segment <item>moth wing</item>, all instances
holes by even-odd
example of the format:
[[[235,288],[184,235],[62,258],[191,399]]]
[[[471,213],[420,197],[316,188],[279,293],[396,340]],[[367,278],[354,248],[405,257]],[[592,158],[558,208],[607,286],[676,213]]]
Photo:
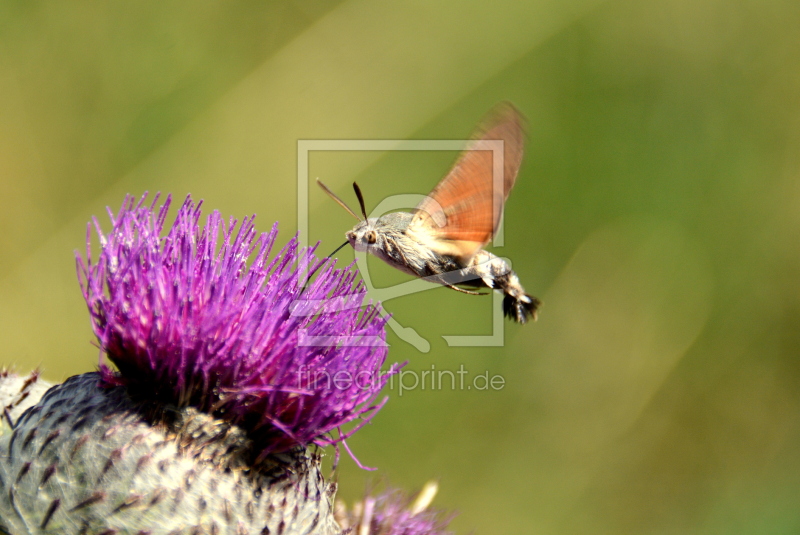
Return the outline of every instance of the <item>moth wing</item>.
[[[497,230],[505,202],[515,182],[522,158],[524,141],[523,118],[516,108],[508,102],[496,107],[484,120],[465,150],[459,157],[450,171],[417,207],[407,232],[439,253],[453,256],[466,261],[491,240]],[[503,158],[495,162],[494,155],[498,140],[503,142]]]

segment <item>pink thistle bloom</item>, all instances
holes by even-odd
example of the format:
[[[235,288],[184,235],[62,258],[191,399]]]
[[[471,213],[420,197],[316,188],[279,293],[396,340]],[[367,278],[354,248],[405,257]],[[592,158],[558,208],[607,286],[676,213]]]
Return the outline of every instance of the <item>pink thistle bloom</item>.
[[[85,256],[76,254],[80,282],[100,348],[120,371],[115,373],[101,362],[102,381],[108,385],[124,384],[135,395],[182,407],[191,406],[244,428],[262,455],[312,444],[326,446],[343,440],[369,421],[387,400],[377,401],[378,394],[398,366],[381,373],[386,357],[385,322],[375,305],[362,306],[366,294],[363,283],[355,283],[357,272],[351,268],[335,269],[333,260],[315,258],[313,247],[299,251],[296,236],[270,259],[277,233],[277,222],[269,233],[257,233],[253,217],[226,221],[216,210],[207,216],[202,227],[200,206],[187,197],[169,228],[165,227],[170,197],[156,210],[157,197],[146,206],[146,195],[137,201],[128,196],[117,214],[109,211],[112,228],[106,235],[95,218],[93,225],[100,240],[99,258],[92,259],[89,228]],[[361,423],[343,434],[341,427],[356,420]]]
[[[354,504],[351,510],[347,510],[343,503],[337,501],[334,513],[339,524],[346,529],[350,529],[350,533],[364,533],[379,535],[454,535],[447,528],[454,516],[429,507],[438,489],[435,483],[429,482],[414,499],[398,489],[389,489],[376,495],[368,493],[363,500]]]

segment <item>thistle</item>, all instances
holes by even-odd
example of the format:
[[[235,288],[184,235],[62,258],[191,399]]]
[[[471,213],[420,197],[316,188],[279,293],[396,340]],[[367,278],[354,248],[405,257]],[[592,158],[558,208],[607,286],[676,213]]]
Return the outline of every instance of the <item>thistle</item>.
[[[397,366],[381,371],[386,359],[385,322],[375,305],[364,305],[365,291],[352,268],[336,269],[332,260],[315,258],[314,247],[299,251],[296,237],[270,258],[277,234],[277,223],[269,233],[257,234],[253,218],[226,221],[213,211],[202,226],[200,206],[187,197],[169,228],[165,225],[171,198],[157,208],[158,196],[147,205],[146,195],[137,201],[129,196],[116,214],[109,211],[112,228],[107,234],[94,219],[100,250],[96,258],[92,255],[89,232],[85,254],[77,256],[78,276],[101,353],[100,371],[73,377],[49,390],[37,401],[23,390],[33,384],[8,374],[0,378],[0,392],[10,429],[0,437],[0,529],[10,533],[100,533],[104,534],[251,533],[343,534],[332,513],[335,485],[321,476],[319,447],[340,443],[369,422],[385,402],[378,394]],[[20,393],[2,394],[6,384]],[[20,415],[24,398],[31,407]]]
[[[428,482],[413,500],[400,489],[390,489],[376,495],[368,492],[362,501],[356,502],[349,511],[342,502],[336,502],[335,515],[338,522],[343,528],[350,529],[352,533],[361,533],[385,535],[453,535],[446,528],[453,516],[444,516],[438,511],[430,509],[430,505],[438,490],[438,483]]]
[[[373,403],[391,373],[379,372],[386,358],[384,322],[376,306],[361,307],[365,294],[363,283],[353,284],[357,273],[352,269],[336,270],[331,260],[314,258],[313,248],[298,253],[296,236],[273,259],[268,259],[278,232],[276,223],[270,232],[257,235],[252,218],[245,218],[237,229],[233,218],[226,225],[218,211],[210,214],[201,230],[200,207],[187,198],[179,210],[174,224],[162,239],[170,198],[156,212],[155,204],[144,206],[145,197],[136,202],[129,197],[117,215],[111,214],[113,229],[106,236],[95,219],[94,223],[102,248],[98,259],[93,262],[87,236],[86,258],[78,257],[78,274],[100,347],[119,370],[118,375],[101,364],[104,385],[125,384],[131,392],[180,407],[191,406],[245,428],[263,452],[284,451],[296,446],[328,445],[346,438],[347,434],[332,438],[327,434],[356,419],[369,420],[384,402]],[[331,377],[342,379],[332,386]]]

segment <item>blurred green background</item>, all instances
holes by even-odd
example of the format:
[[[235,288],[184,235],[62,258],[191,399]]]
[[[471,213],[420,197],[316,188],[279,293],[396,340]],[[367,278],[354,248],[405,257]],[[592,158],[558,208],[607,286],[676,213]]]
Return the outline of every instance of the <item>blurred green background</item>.
[[[491,334],[490,301],[439,288],[386,302],[397,320],[431,342],[424,354],[391,335],[390,361],[409,361],[408,370],[466,370],[505,377],[503,390],[417,390],[393,397],[374,422],[349,441],[359,458],[391,483],[412,490],[437,477],[442,488],[435,504],[461,512],[452,525],[458,533],[507,534],[800,533],[800,523],[800,30],[800,3],[793,1],[668,0],[630,1],[571,0],[383,3],[364,0],[273,2],[1,2],[0,22],[0,361],[23,372],[39,365],[51,381],[94,369],[97,353],[74,273],[73,250],[83,246],[87,219],[146,190],[192,195],[228,215],[258,214],[262,230],[279,220],[284,241],[297,230],[297,139],[461,139],[497,101],[512,100],[530,121],[525,161],[505,215],[505,247],[494,252],[510,258],[528,290],[546,301],[539,322],[522,327],[506,322],[504,348],[448,348],[441,335]],[[390,194],[428,192],[456,157],[449,152],[314,152],[309,171],[355,205],[348,183],[357,178],[371,207]],[[310,237],[328,253],[355,221],[313,186],[310,191]],[[352,503],[372,477],[344,457],[339,474],[340,496]],[[385,286],[409,279],[378,262],[370,263],[372,279]]]

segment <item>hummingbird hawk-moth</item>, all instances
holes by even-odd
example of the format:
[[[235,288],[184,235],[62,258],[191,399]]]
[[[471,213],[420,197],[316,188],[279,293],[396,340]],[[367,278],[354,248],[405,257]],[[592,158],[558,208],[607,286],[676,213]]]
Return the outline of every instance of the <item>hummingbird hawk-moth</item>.
[[[530,318],[536,320],[540,300],[526,293],[516,274],[505,260],[483,249],[496,233],[505,203],[514,184],[522,160],[524,137],[522,116],[511,104],[503,104],[494,109],[484,120],[450,171],[412,213],[396,211],[374,219],[367,216],[363,196],[357,184],[353,184],[363,215],[363,220],[326,186],[317,179],[320,188],[360,222],[346,233],[347,241],[356,251],[366,251],[405,273],[432,281],[461,292],[476,295],[483,294],[463,288],[490,288],[504,293],[503,310],[506,316],[519,323],[524,323]],[[494,166],[493,151],[485,148],[485,141],[503,141],[502,166]],[[494,173],[502,173],[498,180]]]

